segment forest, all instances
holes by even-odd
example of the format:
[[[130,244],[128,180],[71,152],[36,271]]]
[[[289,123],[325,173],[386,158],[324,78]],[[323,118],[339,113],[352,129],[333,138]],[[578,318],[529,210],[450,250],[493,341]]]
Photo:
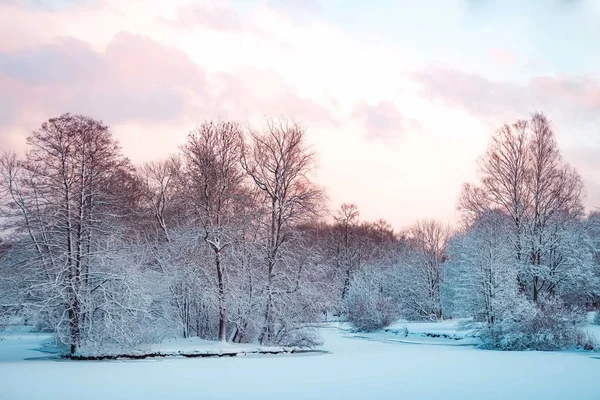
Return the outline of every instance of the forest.
[[[66,114],[46,121],[27,138],[27,151],[21,154],[5,150],[0,159],[0,206],[2,226],[0,248],[0,325],[17,321],[53,333],[66,355],[95,354],[132,349],[170,337],[192,337],[232,343],[310,347],[320,344],[318,324],[332,316],[348,321],[357,332],[374,332],[401,318],[413,321],[457,320],[477,334],[482,348],[506,350],[593,349],[596,344],[582,329],[587,311],[600,306],[600,212],[584,209],[585,188],[578,173],[563,160],[550,119],[541,112],[500,127],[490,138],[489,146],[477,164],[478,181],[466,183],[456,203],[462,220],[453,227],[435,220],[416,221],[413,226],[395,231],[386,220],[364,221],[352,200],[330,211],[326,190],[315,183],[318,157],[307,143],[305,126],[286,117],[266,119],[261,126],[249,127],[234,121],[206,121],[190,132],[180,151],[167,159],[135,165],[125,156],[109,127],[89,116]]]

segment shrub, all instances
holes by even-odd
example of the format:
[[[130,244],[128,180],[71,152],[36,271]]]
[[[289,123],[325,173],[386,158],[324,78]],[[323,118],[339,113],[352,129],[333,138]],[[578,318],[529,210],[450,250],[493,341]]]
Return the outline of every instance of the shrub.
[[[280,327],[275,337],[274,344],[286,347],[293,347],[312,348],[323,344],[317,329],[316,328],[300,324],[293,325],[291,324],[284,327]]]
[[[589,347],[589,343],[582,343],[583,333],[581,329],[584,323],[584,313],[577,309],[565,307],[560,301],[555,299],[542,301],[538,306],[523,298],[519,298],[508,308],[501,313],[501,317],[493,325],[484,327],[480,333],[483,348],[505,350],[556,350],[584,346]]]
[[[356,330],[364,332],[372,332],[383,328],[389,325],[397,319],[399,315],[396,303],[391,297],[386,295],[384,286],[385,282],[384,275],[380,272],[370,271],[370,274],[357,274],[352,280],[345,303],[349,321]]]

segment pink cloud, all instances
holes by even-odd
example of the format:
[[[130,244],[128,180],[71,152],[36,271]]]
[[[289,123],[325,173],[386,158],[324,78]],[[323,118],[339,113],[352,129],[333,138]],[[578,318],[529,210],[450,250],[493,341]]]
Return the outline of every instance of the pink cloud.
[[[218,95],[213,99],[226,107],[229,117],[241,118],[245,119],[260,114],[268,114],[273,115],[284,114],[297,120],[322,121],[331,119],[329,111],[311,100],[295,95],[296,88],[286,83],[278,74],[271,70],[266,70],[250,67],[245,67],[236,70],[232,73],[220,73],[214,76],[214,83],[219,87]]]
[[[381,139],[388,142],[398,138],[408,129],[415,129],[420,130],[420,126],[418,122],[414,120],[406,120],[393,103],[386,101],[381,101],[376,105],[371,105],[362,100],[355,108],[352,115],[354,117],[362,120],[366,131],[367,138],[371,140]]]
[[[49,45],[57,36],[64,35],[65,30],[74,23],[82,19],[98,23],[89,24],[88,28],[91,32],[101,30],[107,30],[105,18],[109,15],[115,13],[106,0],[0,0],[0,51],[12,51],[45,43]]]
[[[598,82],[591,78],[575,76],[543,77],[534,77],[525,85],[499,81],[493,81],[481,75],[448,68],[431,68],[414,74],[415,79],[421,86],[424,94],[431,98],[440,99],[450,106],[463,108],[480,117],[503,120],[520,117],[538,109],[557,115],[581,118],[591,121],[598,121],[600,117],[600,87]]]
[[[415,72],[414,77],[421,86],[423,95],[433,99],[439,99],[449,106],[463,108],[480,117],[504,120],[522,116],[522,112],[531,112],[528,106],[530,102],[528,98],[530,96],[524,88],[516,84],[505,82],[494,82],[481,75],[448,68],[431,68],[426,70]]]
[[[52,19],[38,13],[34,13],[29,10],[20,7],[17,0],[7,2],[0,2],[0,50],[9,51],[23,47],[29,46],[43,42],[46,37],[56,31],[56,22]],[[33,25],[37,29],[30,29]]]
[[[7,87],[3,94],[14,99],[20,109],[39,108],[50,113],[69,111],[88,113],[111,122],[146,121],[166,120],[179,117],[183,111],[183,91],[190,87],[197,87],[204,76],[184,54],[162,47],[151,40],[128,34],[118,34],[110,43],[105,54],[98,53],[85,43],[73,38],[61,38],[53,44],[7,53],[0,53],[0,77]]]
[[[177,123],[191,119],[217,118],[248,119],[255,116],[284,114],[297,119],[315,121],[331,119],[327,109],[297,94],[295,88],[285,82],[273,71],[247,67],[228,73],[213,74],[191,61],[186,54],[174,48],[164,46],[146,37],[123,32],[116,35],[108,45],[104,53],[97,52],[84,42],[71,38],[62,38],[54,43],[11,52],[0,52],[0,104],[13,104],[0,112],[0,126],[20,125],[28,130],[36,127],[41,121],[27,121],[31,115],[49,117],[66,111],[88,114],[109,123],[132,123],[136,124]]]
[[[540,77],[532,79],[531,84],[533,90],[540,100],[549,99],[553,99],[565,105],[576,105],[589,112],[600,112],[600,87],[597,81],[587,77],[567,76],[557,78],[553,77]]]
[[[274,44],[282,50],[288,51],[294,48],[286,37],[276,33],[270,32],[260,25],[255,23],[250,19],[243,20],[238,13],[227,0],[209,0],[201,3],[192,2],[186,3],[175,10],[175,18],[158,17],[159,22],[169,27],[186,31],[195,31],[196,28],[201,27],[220,33],[240,35],[240,38],[247,37],[252,37]],[[279,4],[277,1],[275,5],[268,3],[274,10],[298,11],[298,5],[287,3]]]
[[[177,87],[182,90],[190,90],[196,92],[203,92],[207,85],[206,72],[202,67],[196,64],[183,52],[173,47],[166,47],[147,37],[120,31],[112,40],[106,48],[105,61],[110,69],[111,79],[132,85],[132,89],[151,86]]]

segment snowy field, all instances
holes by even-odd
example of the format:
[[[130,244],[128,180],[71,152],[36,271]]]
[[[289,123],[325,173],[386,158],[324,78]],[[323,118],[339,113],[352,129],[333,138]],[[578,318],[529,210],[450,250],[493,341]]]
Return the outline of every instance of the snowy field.
[[[600,354],[588,352],[505,352],[479,350],[469,344],[469,339],[432,337],[432,333],[442,333],[451,336],[457,333],[452,323],[430,324],[409,324],[397,323],[387,332],[371,334],[353,334],[342,326],[332,324],[322,329],[324,344],[320,349],[329,352],[312,354],[185,359],[181,358],[111,361],[73,361],[53,359],[53,355],[38,351],[47,336],[31,333],[6,335],[0,342],[0,400],[14,400],[179,399],[399,399],[600,399]],[[404,325],[410,332],[404,337]]]

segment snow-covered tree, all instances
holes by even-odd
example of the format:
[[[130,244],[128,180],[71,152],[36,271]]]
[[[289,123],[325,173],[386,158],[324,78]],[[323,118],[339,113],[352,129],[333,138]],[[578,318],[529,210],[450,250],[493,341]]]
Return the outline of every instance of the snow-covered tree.
[[[335,243],[335,255],[336,271],[343,275],[342,299],[346,298],[350,284],[351,276],[353,272],[360,268],[360,243],[357,232],[359,212],[357,206],[353,204],[343,203],[334,217],[335,223],[334,237]]]
[[[514,255],[513,244],[510,240],[510,220],[503,213],[496,211],[489,211],[481,214],[465,232],[459,233],[452,238],[448,249],[449,259],[447,266],[447,280],[445,284],[449,286],[452,293],[452,302],[454,311],[459,315],[492,325],[498,318],[500,313],[505,310],[509,301],[517,295],[517,281],[518,265]]]
[[[513,240],[514,254],[521,267],[518,278],[521,291],[526,293],[536,303],[541,295],[557,293],[560,285],[569,285],[567,273],[562,274],[562,278],[552,278],[557,269],[567,269],[567,257],[562,255],[570,236],[569,232],[574,222],[581,220],[583,210],[582,201],[582,183],[578,173],[564,162],[558,149],[550,121],[542,113],[534,113],[530,120],[520,120],[511,126],[506,125],[497,132],[480,163],[480,185],[465,185],[459,204],[468,219],[472,219],[489,210],[500,210],[513,222],[509,237]]]
[[[404,316],[411,319],[439,320],[444,317],[443,302],[443,292],[445,273],[445,263],[447,256],[447,245],[450,233],[449,228],[434,220],[420,221],[407,231],[407,246],[401,257],[397,262],[399,274],[403,275],[404,285],[402,297]]]
[[[239,229],[239,225],[244,222],[243,203],[249,192],[244,186],[245,175],[240,162],[243,146],[241,129],[237,123],[229,122],[206,122],[189,135],[187,144],[183,147],[186,163],[186,176],[189,182],[188,198],[195,212],[196,219],[203,230],[203,238],[213,255],[213,262],[216,273],[218,306],[219,312],[219,340],[227,341],[227,325],[226,292],[227,277],[225,253],[237,239],[235,234]]]
[[[318,216],[323,203],[323,192],[309,179],[316,160],[314,154],[305,144],[305,129],[299,124],[280,119],[267,121],[265,129],[261,131],[251,131],[242,157],[244,170],[252,179],[259,194],[259,201],[262,216],[260,228],[266,271],[265,299],[263,319],[264,325],[259,339],[261,343],[269,343],[275,340],[280,326],[285,326],[282,312],[288,305],[289,294],[297,292],[304,264],[290,253],[290,243],[294,241],[296,236],[295,226]]]
[[[182,204],[183,197],[182,183],[183,177],[182,164],[180,158],[176,156],[172,156],[166,160],[149,162],[142,165],[138,170],[139,179],[141,183],[141,190],[142,208],[146,210],[153,218],[159,230],[167,241],[171,240],[169,230],[176,225],[175,221],[185,208]]]
[[[28,151],[24,160],[12,155],[5,155],[2,160],[2,187],[9,201],[4,209],[20,235],[19,239],[30,256],[19,266],[22,279],[28,282],[24,301],[37,318],[53,328],[61,341],[68,346],[71,354],[78,352],[92,334],[90,333],[98,319],[105,319],[114,314],[105,307],[109,304],[121,306],[121,313],[128,308],[126,304],[109,297],[97,298],[97,294],[106,290],[120,278],[118,274],[108,273],[99,261],[101,254],[107,250],[106,241],[116,234],[115,226],[119,226],[131,210],[136,188],[131,165],[120,153],[120,149],[107,127],[100,122],[84,116],[65,114],[46,122],[28,138]]]
[[[368,332],[381,329],[389,325],[400,317],[400,309],[398,298],[394,297],[395,291],[394,283],[396,283],[390,269],[384,268],[378,268],[370,270],[363,269],[353,276],[348,292],[348,296],[344,300],[345,306],[347,310],[348,320],[356,330]]]

